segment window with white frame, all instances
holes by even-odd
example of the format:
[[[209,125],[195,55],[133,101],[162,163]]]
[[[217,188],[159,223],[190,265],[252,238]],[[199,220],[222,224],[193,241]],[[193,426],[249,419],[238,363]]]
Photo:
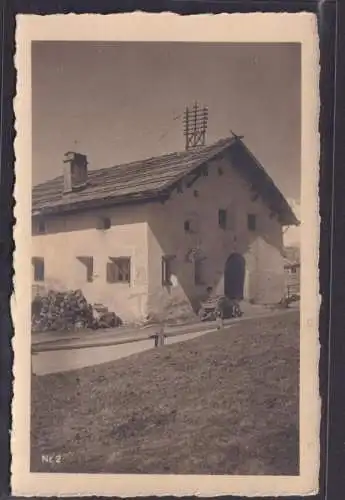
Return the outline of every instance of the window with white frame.
[[[106,274],[106,281],[109,283],[131,283],[131,257],[109,257],[110,262],[107,263]]]

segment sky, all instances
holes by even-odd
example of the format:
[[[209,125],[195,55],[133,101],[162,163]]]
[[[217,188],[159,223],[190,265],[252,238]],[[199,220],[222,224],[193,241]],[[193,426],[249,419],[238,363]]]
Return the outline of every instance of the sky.
[[[185,108],[197,101],[203,106],[208,106],[209,114],[206,143],[210,144],[234,132],[244,136],[244,141],[265,168],[286,197],[296,199],[300,198],[301,152],[301,85],[300,46],[296,44],[272,44],[136,42],[32,42],[32,109],[33,183],[37,184],[62,174],[62,162],[64,153],[70,150],[88,155],[89,169],[96,169],[159,155],[184,149],[182,114]]]

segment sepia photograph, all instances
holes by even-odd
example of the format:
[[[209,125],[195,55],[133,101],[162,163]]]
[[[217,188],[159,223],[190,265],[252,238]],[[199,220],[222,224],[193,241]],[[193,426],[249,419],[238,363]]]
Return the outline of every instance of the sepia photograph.
[[[308,410],[313,411],[318,405],[317,384],[317,192],[303,212],[307,190],[317,185],[317,162],[309,170],[302,151],[309,139],[303,140],[303,42],[296,40],[203,40],[153,39],[152,33],[147,39],[83,39],[34,37],[28,41],[30,58],[27,94],[31,112],[22,126],[17,114],[17,132],[29,148],[31,167],[21,188],[26,204],[25,252],[26,322],[27,412],[28,474],[70,478],[74,475],[148,477],[194,478],[243,476],[251,479],[255,489],[255,477],[298,478],[305,472],[302,433],[309,422],[303,422],[302,394],[315,397]],[[301,362],[309,354],[311,384],[303,386]],[[318,414],[310,417],[314,440],[318,435]],[[304,260],[302,246],[308,246],[312,256],[308,264]],[[318,457],[314,455],[314,467],[310,477],[317,478]],[[312,225],[315,221],[309,242],[304,224]],[[69,16],[69,26],[78,25],[78,16]],[[303,323],[310,327],[303,340]],[[309,300],[302,298],[305,288],[309,290]],[[305,172],[315,177],[303,182]],[[310,494],[318,486],[309,482]],[[316,109],[311,106],[311,126]],[[318,450],[316,441],[308,448]]]

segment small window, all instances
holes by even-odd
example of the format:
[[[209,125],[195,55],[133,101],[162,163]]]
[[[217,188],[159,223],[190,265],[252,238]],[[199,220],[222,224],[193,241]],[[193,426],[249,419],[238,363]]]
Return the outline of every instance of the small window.
[[[163,286],[167,286],[172,285],[171,276],[172,278],[172,263],[175,257],[176,256],[163,256],[162,259],[162,284]]]
[[[32,261],[34,277],[34,281],[37,282],[43,282],[44,280],[44,273],[45,275],[44,268],[44,259],[39,257],[33,257]]]
[[[93,257],[81,256],[76,258],[85,266],[86,274],[86,281],[88,282],[92,282],[93,280]]]
[[[227,225],[227,211],[223,209],[219,209],[218,214],[218,223],[220,228],[225,230]]]
[[[199,220],[198,215],[194,213],[195,214],[189,214],[187,219],[184,222],[184,231],[187,233],[191,233],[195,234],[199,232]]]
[[[110,229],[111,225],[111,219],[108,217],[103,217],[98,221],[97,228],[100,230],[106,230]]]
[[[256,231],[257,225],[257,219],[255,214],[248,214],[247,221],[247,226],[249,231]]]
[[[196,258],[194,262],[194,277],[195,285],[204,285],[203,272],[203,259],[201,258]]]
[[[106,278],[108,283],[130,283],[131,277],[131,258],[127,257],[110,258],[110,262],[107,263],[107,274]]]
[[[41,219],[38,219],[37,226],[37,230],[38,234],[45,234],[46,232],[46,224],[45,220]]]

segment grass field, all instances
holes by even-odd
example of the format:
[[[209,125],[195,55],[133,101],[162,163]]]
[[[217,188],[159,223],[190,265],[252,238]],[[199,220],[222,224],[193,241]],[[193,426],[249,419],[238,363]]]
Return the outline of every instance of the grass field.
[[[62,374],[33,377],[32,384],[31,460],[31,471],[128,473],[278,475],[298,475],[299,450],[298,414],[299,364],[299,318],[297,312],[274,318],[239,323],[230,329],[207,335],[185,342],[142,353],[116,362]],[[41,464],[44,455],[61,454],[61,463]]]

